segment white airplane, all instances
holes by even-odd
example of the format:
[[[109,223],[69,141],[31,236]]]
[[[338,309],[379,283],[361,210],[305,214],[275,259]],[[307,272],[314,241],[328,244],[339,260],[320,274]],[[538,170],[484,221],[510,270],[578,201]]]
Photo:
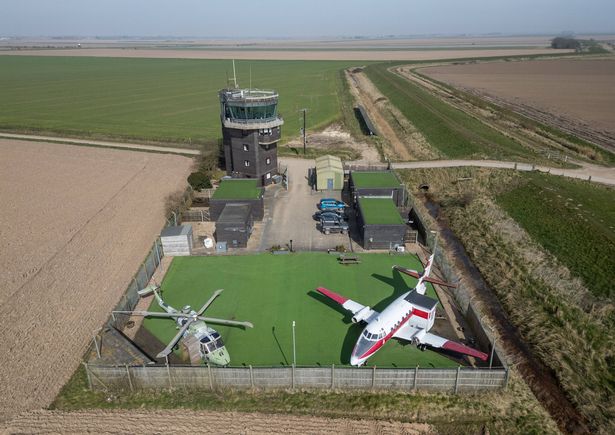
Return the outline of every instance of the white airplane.
[[[350,364],[356,366],[364,364],[368,358],[375,354],[391,337],[416,343],[421,350],[425,350],[426,346],[443,349],[473,356],[485,361],[489,355],[464,345],[447,339],[428,332],[434,324],[436,308],[438,301],[425,295],[425,281],[437,281],[428,277],[433,263],[434,255],[431,255],[423,273],[394,266],[397,270],[401,270],[411,276],[418,275],[418,282],[415,288],[401,295],[389,305],[380,313],[320,286],[317,291],[338,303],[353,314],[352,323],[365,322],[367,325],[361,334],[351,354]]]

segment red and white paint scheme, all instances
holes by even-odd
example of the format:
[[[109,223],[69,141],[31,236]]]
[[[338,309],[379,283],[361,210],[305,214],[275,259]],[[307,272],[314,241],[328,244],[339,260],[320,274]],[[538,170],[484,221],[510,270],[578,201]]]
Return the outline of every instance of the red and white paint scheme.
[[[380,313],[320,286],[317,291],[338,303],[353,314],[352,323],[363,322],[367,324],[360,336],[351,354],[350,365],[361,366],[389,340],[395,338],[410,341],[418,345],[423,350],[428,346],[444,349],[476,357],[485,361],[489,355],[464,345],[427,332],[433,327],[438,301],[425,295],[425,281],[435,281],[428,278],[433,262],[432,254],[422,274],[415,271],[403,270],[418,274],[418,282],[415,288],[401,295],[389,305]],[[397,270],[401,268],[394,266]]]

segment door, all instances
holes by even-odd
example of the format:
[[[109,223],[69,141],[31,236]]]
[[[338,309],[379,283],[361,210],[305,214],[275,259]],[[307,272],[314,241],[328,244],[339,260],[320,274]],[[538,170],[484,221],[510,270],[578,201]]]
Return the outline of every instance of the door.
[[[327,189],[329,190],[333,190],[334,186],[334,179],[330,178],[328,178],[327,181]]]

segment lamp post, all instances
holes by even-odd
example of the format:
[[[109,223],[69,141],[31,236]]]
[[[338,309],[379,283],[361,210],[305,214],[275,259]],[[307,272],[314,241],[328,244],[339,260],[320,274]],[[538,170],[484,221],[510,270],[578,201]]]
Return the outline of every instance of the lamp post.
[[[292,332],[293,350],[293,366],[296,366],[296,353],[295,334],[295,329],[296,323],[293,319],[292,326]]]

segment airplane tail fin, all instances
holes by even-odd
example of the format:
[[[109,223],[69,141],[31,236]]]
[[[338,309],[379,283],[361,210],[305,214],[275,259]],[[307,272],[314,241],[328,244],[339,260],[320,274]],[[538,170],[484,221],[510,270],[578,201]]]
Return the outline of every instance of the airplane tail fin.
[[[429,258],[424,270],[420,275],[418,282],[416,286],[416,291],[420,294],[425,294],[426,288],[424,281],[425,281],[427,277],[429,277],[434,260],[434,255],[436,254],[432,254]]]

